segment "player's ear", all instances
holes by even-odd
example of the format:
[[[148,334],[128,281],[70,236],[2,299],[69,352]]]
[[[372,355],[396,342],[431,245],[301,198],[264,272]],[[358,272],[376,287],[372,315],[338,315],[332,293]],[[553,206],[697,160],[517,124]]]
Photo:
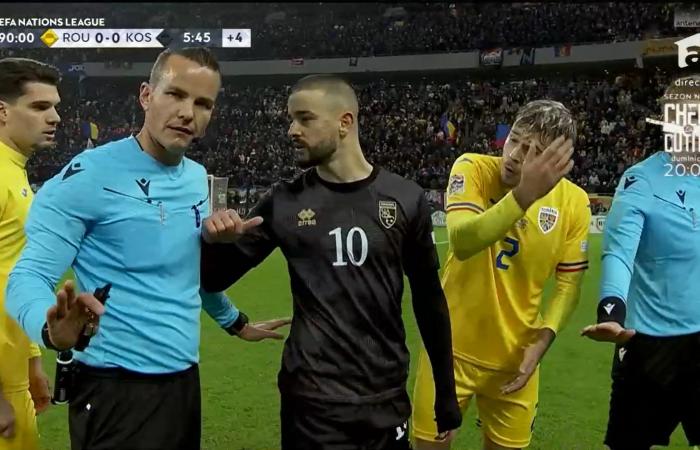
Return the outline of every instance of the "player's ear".
[[[341,116],[340,121],[340,130],[339,128],[340,137],[344,138],[349,134],[350,130],[354,124],[355,118],[352,112],[347,111]]]
[[[152,89],[148,82],[143,82],[140,87],[139,101],[145,113],[148,109],[150,104]]]

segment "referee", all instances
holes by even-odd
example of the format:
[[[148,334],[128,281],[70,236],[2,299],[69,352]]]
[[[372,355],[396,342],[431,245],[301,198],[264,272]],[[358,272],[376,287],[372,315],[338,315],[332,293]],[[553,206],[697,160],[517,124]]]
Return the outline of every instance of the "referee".
[[[76,381],[70,399],[69,419],[72,449],[196,449],[200,448],[201,420],[198,357],[201,306],[223,329],[246,340],[283,337],[271,330],[287,322],[277,321],[251,326],[222,293],[200,293],[200,270],[201,224],[209,209],[205,168],[183,156],[193,138],[203,136],[212,114],[222,80],[217,62],[207,49],[197,48],[162,52],[154,64],[148,83],[142,83],[139,100],[145,112],[145,123],[137,136],[115,141],[77,155],[60,173],[46,183],[38,193],[27,222],[27,244],[9,279],[6,308],[33,340],[55,350],[73,348],[86,324],[98,324],[92,316],[99,316],[99,330],[84,352],[75,352]],[[105,307],[90,292],[109,283],[113,285]],[[77,283],[68,282],[54,295],[54,288],[69,266],[74,270]],[[259,223],[258,219],[237,225],[239,235]]]
[[[694,153],[691,146],[679,153],[658,152],[627,170],[620,181],[606,224],[603,247],[601,290],[597,324],[586,327],[582,333],[595,340],[617,343],[613,364],[609,420],[605,443],[613,450],[629,449],[646,450],[656,445],[668,445],[672,433],[680,423],[691,446],[700,444],[700,288],[700,222],[696,211],[700,211],[700,182],[696,176],[691,175],[692,167],[700,162],[697,146]],[[690,105],[691,101],[672,100],[679,97],[694,98],[700,91],[700,75],[678,78],[667,88],[661,103],[672,112]],[[687,115],[697,130],[697,116]],[[667,117],[666,121],[675,122],[675,117]]]

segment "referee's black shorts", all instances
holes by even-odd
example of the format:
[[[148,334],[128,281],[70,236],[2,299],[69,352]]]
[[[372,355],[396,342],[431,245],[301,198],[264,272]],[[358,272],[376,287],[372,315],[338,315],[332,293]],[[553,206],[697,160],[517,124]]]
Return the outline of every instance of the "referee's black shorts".
[[[605,442],[612,450],[647,450],[654,445],[668,445],[672,433],[678,425],[682,425],[690,445],[700,445],[700,333],[670,337],[656,337],[637,333],[626,345],[616,347],[612,372],[612,388],[608,426]]]
[[[199,450],[201,433],[201,407],[199,374],[197,364],[179,373],[159,375],[140,374],[120,369],[97,369],[78,363],[74,387],[69,410],[69,425],[72,450]]]
[[[410,412],[410,403],[408,396],[375,404],[343,404],[304,399],[282,392],[281,401],[281,450],[411,450],[407,422]]]

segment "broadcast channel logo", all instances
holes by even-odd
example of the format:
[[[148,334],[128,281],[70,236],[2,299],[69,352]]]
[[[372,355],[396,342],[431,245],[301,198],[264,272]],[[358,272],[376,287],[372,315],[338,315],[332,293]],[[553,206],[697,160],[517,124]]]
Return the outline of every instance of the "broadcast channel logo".
[[[674,42],[678,49],[678,67],[683,68],[700,69],[700,33],[688,37]]]

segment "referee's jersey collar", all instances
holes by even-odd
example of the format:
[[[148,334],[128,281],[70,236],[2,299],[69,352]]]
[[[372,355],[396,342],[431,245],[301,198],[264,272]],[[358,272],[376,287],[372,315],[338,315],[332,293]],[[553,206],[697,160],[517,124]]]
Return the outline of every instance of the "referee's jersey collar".
[[[131,146],[135,153],[137,153],[139,159],[145,163],[154,165],[171,176],[176,177],[183,173],[185,162],[185,157],[183,157],[179,164],[173,166],[164,164],[156,159],[144,150],[134,135],[128,138],[131,142]]]
[[[24,169],[27,163],[28,157],[18,152],[0,140],[0,157],[7,159],[11,161],[18,166]]]

